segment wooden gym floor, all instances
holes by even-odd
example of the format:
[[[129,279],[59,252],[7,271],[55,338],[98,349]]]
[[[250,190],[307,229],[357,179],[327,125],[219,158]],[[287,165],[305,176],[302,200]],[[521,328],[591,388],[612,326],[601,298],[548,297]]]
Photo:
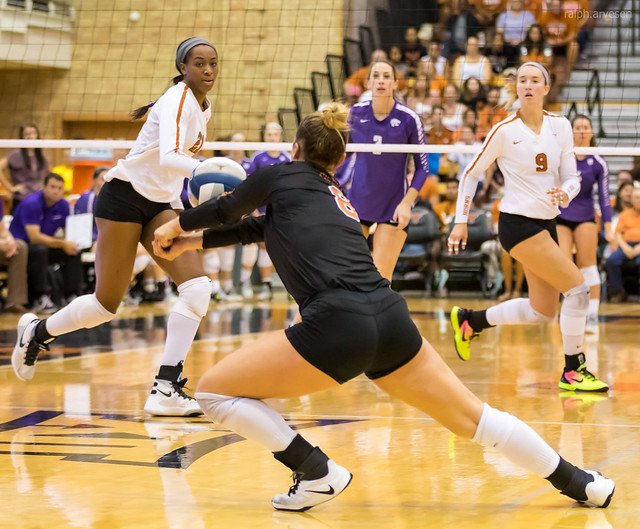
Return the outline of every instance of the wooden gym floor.
[[[3,397],[0,406],[0,529],[9,528],[189,528],[437,528],[628,529],[640,527],[640,304],[602,305],[599,338],[588,338],[588,362],[613,387],[608,396],[560,393],[556,387],[561,367],[560,335],[556,324],[540,327],[514,327],[489,330],[475,343],[472,361],[461,363],[453,350],[447,312],[454,300],[408,300],[417,325],[470,388],[486,401],[527,421],[570,461],[603,472],[617,481],[617,491],[607,510],[586,509],[558,494],[546,481],[527,475],[494,452],[457,438],[420,413],[387,397],[362,377],[332,391],[273,403],[310,440],[352,471],[355,479],[342,496],[305,514],[274,512],[269,501],[272,494],[289,489],[289,473],[263,449],[202,419],[148,418],[141,411],[160,357],[168,304],[123,309],[117,320],[98,329],[80,331],[57,341],[29,384],[16,379],[9,364],[17,317],[0,316],[0,381]],[[202,371],[241,344],[255,340],[261,332],[286,326],[295,312],[281,295],[271,304],[212,305],[187,362],[188,386],[193,388]],[[465,301],[466,306],[481,307],[484,301]]]

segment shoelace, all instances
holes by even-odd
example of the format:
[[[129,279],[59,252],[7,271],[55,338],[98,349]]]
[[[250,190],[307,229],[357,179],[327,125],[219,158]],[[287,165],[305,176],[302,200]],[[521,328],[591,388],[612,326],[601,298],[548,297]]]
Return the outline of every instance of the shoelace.
[[[48,345],[39,343],[34,340],[31,340],[27,348],[25,356],[25,365],[32,366],[34,365],[40,351],[49,351],[50,349]]]
[[[177,382],[172,382],[172,385],[175,392],[182,398],[189,400],[195,400],[195,399],[184,392],[184,389],[188,379],[184,378]]]
[[[295,471],[292,475],[292,476],[294,483],[290,488],[287,496],[291,496],[296,493],[301,481],[302,477],[302,475],[296,472]]]
[[[594,381],[598,380],[596,376],[591,373],[584,364],[579,367],[577,371],[585,378],[589,379],[590,381]]]

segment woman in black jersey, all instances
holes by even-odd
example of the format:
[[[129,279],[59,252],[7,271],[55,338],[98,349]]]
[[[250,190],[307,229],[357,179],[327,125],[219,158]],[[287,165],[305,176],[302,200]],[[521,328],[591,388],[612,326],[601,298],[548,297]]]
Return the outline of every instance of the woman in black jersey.
[[[153,250],[164,259],[173,259],[187,249],[224,246],[240,242],[246,244],[264,240],[280,277],[299,305],[302,321],[284,330],[269,333],[229,355],[207,371],[200,380],[196,396],[203,411],[215,422],[263,445],[294,472],[294,484],[288,492],[275,495],[271,503],[278,510],[303,511],[333,498],[345,489],[353,476],[289,427],[282,417],[261,399],[292,397],[327,389],[364,373],[386,392],[427,413],[457,435],[497,449],[514,462],[547,479],[565,495],[595,507],[607,507],[614,492],[614,482],[594,472],[581,470],[562,459],[541,437],[519,419],[486,405],[467,389],[420,334],[410,318],[407,305],[375,268],[357,215],[331,175],[344,158],[347,129],[347,110],[343,105],[334,104],[306,117],[299,126],[293,148],[293,162],[257,170],[231,193],[185,212],[181,217],[156,229]],[[248,214],[261,205],[268,206],[264,217],[252,217]],[[204,233],[185,233],[209,227]]]

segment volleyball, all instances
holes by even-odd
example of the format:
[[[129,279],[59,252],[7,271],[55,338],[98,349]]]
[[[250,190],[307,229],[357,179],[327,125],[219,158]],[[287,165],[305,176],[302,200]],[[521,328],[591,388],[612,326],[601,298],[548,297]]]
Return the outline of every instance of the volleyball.
[[[237,187],[246,177],[246,172],[240,164],[226,157],[215,157],[203,161],[196,169],[188,185],[188,193],[189,201],[194,207],[223,193],[231,191]]]

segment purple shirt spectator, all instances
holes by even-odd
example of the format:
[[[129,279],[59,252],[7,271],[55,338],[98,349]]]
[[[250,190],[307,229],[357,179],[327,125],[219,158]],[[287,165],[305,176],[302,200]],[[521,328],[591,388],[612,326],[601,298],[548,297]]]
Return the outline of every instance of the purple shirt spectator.
[[[24,192],[16,192],[14,195],[15,199],[22,200],[27,196],[34,192],[39,191],[43,188],[44,183],[44,179],[50,171],[49,162],[43,157],[44,164],[42,168],[38,168],[38,159],[34,157],[29,158],[30,167],[26,165],[21,149],[11,152],[8,156],[8,167],[12,184],[15,185],[23,184],[26,189]]]
[[[272,157],[267,151],[257,151],[249,162],[249,167],[247,168],[243,162],[242,164],[248,175],[261,168],[289,162],[291,161],[290,155],[284,152],[279,153],[277,157]],[[257,209],[261,214],[265,214],[266,210],[266,206],[262,206]]]
[[[28,243],[30,242],[26,230],[26,225],[39,225],[42,233],[53,237],[60,228],[64,230],[66,219],[70,210],[68,202],[62,199],[51,206],[47,207],[45,201],[43,191],[39,191],[28,196],[18,205],[13,214],[13,219],[10,226],[10,231],[16,239],[22,239]]]
[[[609,192],[609,178],[608,167],[604,159],[599,156],[588,155],[583,160],[577,159],[577,165],[578,173],[581,178],[581,185],[579,193],[569,204],[567,208],[561,208],[560,213],[560,218],[573,222],[587,222],[595,219],[595,212],[593,196],[594,187],[597,182],[598,190],[598,199],[603,222],[610,222],[612,217],[612,211]]]
[[[535,17],[531,12],[524,10],[517,12],[509,11],[505,11],[500,14],[496,22],[496,29],[503,30],[505,41],[513,43],[519,43],[523,41],[529,28],[535,21]]]
[[[373,222],[389,222],[393,217],[394,211],[409,189],[406,175],[407,153],[370,153],[358,152],[351,155],[338,170],[337,178],[341,184],[350,179],[352,184],[348,191],[348,197],[358,214],[361,220]],[[375,119],[370,101],[352,106],[349,113],[350,143],[405,144],[426,144],[424,131],[420,118],[409,108],[396,102],[387,117],[381,121]],[[426,153],[414,154],[415,172],[410,186],[419,191],[422,187],[429,173]]]
[[[82,194],[78,199],[75,205],[74,210],[74,214],[84,214],[89,213],[94,214],[96,197],[94,190],[89,190]],[[93,231],[92,240],[95,241],[97,240],[97,226],[94,217],[93,224]]]

